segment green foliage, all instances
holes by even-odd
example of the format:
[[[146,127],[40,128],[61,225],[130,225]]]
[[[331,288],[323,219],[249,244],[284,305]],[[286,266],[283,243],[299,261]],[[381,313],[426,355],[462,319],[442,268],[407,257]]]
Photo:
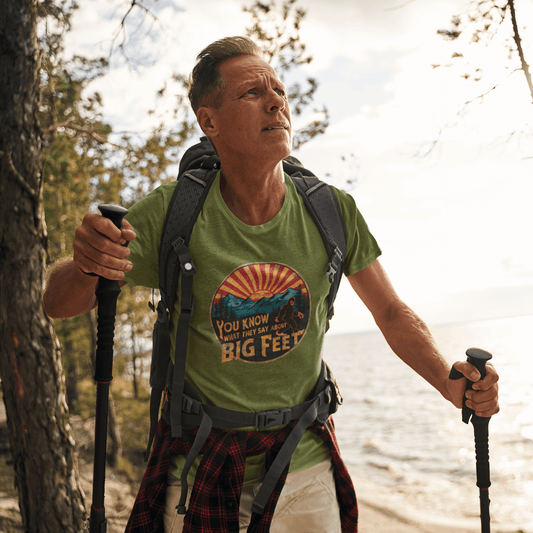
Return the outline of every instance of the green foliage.
[[[246,34],[256,42],[262,49],[268,60],[282,78],[288,72],[298,66],[311,63],[314,58],[306,53],[306,45],[301,41],[300,32],[301,24],[306,15],[306,10],[294,7],[298,0],[284,0],[279,8],[274,0],[267,2],[256,1],[249,7],[244,6],[243,11],[251,15],[252,23],[246,30]]]

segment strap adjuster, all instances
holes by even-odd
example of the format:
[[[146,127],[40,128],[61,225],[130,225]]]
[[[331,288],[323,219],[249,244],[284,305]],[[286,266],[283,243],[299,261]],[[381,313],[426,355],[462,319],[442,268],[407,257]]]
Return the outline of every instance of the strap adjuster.
[[[267,429],[276,426],[281,425],[286,426],[291,420],[291,409],[289,408],[279,410],[271,411],[267,411],[256,413],[255,422],[255,426],[259,429]]]
[[[190,397],[183,395],[182,400],[182,411],[186,413],[192,413],[193,404],[193,400]]]
[[[326,272],[325,271],[324,276],[328,276],[330,283],[333,283],[336,275],[338,271],[342,266],[343,256],[342,252],[338,246],[334,249],[331,260],[328,264]]]
[[[182,397],[182,412],[188,414],[199,415],[201,412],[201,406],[200,402],[196,401],[192,398],[184,394]]]
[[[184,239],[180,236],[177,240],[171,243],[172,246],[178,257],[182,274],[185,276],[190,276],[196,274],[196,269],[189,251],[187,247]]]
[[[194,313],[195,307],[195,300],[192,296],[189,302],[182,302],[181,311],[181,313],[185,313],[191,315],[191,317]]]

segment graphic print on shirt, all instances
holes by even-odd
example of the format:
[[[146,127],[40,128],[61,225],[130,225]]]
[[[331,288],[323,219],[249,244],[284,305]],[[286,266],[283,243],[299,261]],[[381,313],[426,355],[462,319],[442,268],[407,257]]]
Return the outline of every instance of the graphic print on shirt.
[[[283,357],[297,346],[307,331],[310,314],[310,293],[304,280],[297,272],[288,266],[280,263],[253,263],[240,266],[227,277],[218,288],[213,298],[211,306],[211,323],[213,331],[221,347],[221,359],[223,364],[234,360],[251,363],[267,363]]]

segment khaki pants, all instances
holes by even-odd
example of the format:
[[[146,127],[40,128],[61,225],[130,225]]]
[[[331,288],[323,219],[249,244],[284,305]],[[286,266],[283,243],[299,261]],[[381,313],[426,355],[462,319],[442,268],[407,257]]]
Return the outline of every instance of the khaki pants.
[[[289,474],[282,492],[277,504],[270,531],[274,533],[341,533],[340,512],[337,500],[332,463],[329,458],[321,463],[306,470]],[[173,475],[169,473],[164,518],[165,533],[182,533],[184,515],[178,515],[175,508],[179,501],[181,490],[180,481]],[[239,512],[240,532],[245,532],[251,519],[251,509],[252,503],[261,485],[255,485],[243,488]],[[189,499],[191,490],[189,486]]]

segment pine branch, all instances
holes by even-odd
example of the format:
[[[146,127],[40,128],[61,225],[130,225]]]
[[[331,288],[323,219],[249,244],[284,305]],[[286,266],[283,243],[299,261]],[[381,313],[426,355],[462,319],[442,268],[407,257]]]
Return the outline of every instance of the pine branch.
[[[70,129],[88,136],[92,138],[98,142],[102,144],[108,144],[117,148],[121,150],[133,151],[125,147],[114,143],[110,141],[98,133],[91,129],[87,127],[74,124],[71,123],[73,118],[65,121],[53,124],[43,130],[43,132],[50,132],[58,130],[60,128]]]

